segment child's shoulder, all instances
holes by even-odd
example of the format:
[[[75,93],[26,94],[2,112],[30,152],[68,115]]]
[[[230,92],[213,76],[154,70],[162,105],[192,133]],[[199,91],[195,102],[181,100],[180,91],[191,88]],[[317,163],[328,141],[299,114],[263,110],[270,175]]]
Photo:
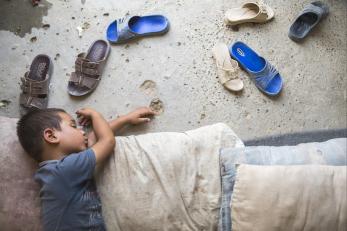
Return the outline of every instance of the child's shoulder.
[[[91,177],[95,167],[96,163],[94,153],[91,148],[86,150],[78,153],[73,153],[65,156],[59,160],[50,160],[41,162],[37,171],[34,179],[44,184],[52,184],[59,182],[62,178],[65,182],[67,178],[71,182],[86,180]]]

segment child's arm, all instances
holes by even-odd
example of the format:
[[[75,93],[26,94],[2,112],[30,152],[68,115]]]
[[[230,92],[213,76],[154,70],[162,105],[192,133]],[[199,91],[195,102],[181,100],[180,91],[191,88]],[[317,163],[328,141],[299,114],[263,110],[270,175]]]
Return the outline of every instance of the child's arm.
[[[95,143],[91,148],[92,148],[95,154],[96,160],[96,165],[102,162],[114,151],[115,141],[113,133],[110,127],[106,121],[101,114],[94,110],[89,108],[84,108],[77,111],[76,114],[78,115],[80,124],[84,124],[87,120],[91,121],[97,141]]]
[[[136,125],[150,121],[150,117],[156,114],[156,113],[149,108],[147,107],[141,107],[123,116],[121,116],[116,119],[109,121],[108,123],[110,127],[113,132],[114,136],[116,136],[116,133],[126,125],[129,124]],[[88,135],[88,145],[89,147],[93,145],[96,141],[95,133],[92,130]],[[87,124],[83,124],[81,125],[85,125]]]
[[[109,125],[115,136],[117,132],[118,131],[126,125],[129,124],[136,125],[150,121],[149,117],[155,115],[156,113],[149,108],[147,107],[141,107],[123,116],[121,116],[116,119],[109,121]]]

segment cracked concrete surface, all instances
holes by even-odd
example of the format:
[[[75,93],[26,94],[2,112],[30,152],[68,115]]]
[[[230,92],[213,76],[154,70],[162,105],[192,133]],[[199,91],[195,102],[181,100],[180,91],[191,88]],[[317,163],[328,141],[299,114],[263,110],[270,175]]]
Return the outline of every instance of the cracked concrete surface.
[[[20,78],[28,69],[33,58],[40,53],[48,54],[52,58],[54,65],[49,102],[49,107],[61,107],[72,113],[79,107],[88,106],[96,108],[108,118],[125,113],[139,106],[148,105],[155,98],[160,98],[166,110],[149,124],[131,129],[127,134],[166,131],[182,131],[217,122],[226,122],[241,138],[246,139],[287,132],[346,127],[347,17],[347,0],[331,0],[325,1],[330,7],[331,11],[328,17],[322,21],[302,44],[295,43],[288,38],[287,33],[291,22],[309,1],[292,0],[288,1],[265,1],[275,10],[275,19],[265,24],[245,24],[233,29],[225,26],[223,22],[223,15],[228,8],[239,6],[244,1],[206,0],[134,1],[120,0],[81,1],[57,0],[42,1],[38,7],[32,7],[29,0],[1,0],[0,5],[0,61],[1,85],[0,100],[7,103],[0,104],[0,116],[19,117],[19,86]],[[165,14],[172,25],[167,35],[137,40],[126,45],[113,45],[102,79],[97,89],[86,98],[72,98],[67,93],[67,83],[77,54],[88,49],[89,45],[96,39],[105,38],[105,30],[109,23],[118,17],[123,17],[126,13],[143,15],[150,14]],[[216,69],[210,50],[216,42],[223,42],[229,45],[236,40],[243,41],[272,63],[280,72],[284,81],[283,93],[277,98],[269,98],[256,89],[245,73],[240,72],[245,84],[245,90],[240,94],[233,94],[224,89],[218,81]],[[140,87],[147,79],[155,83],[155,95],[144,92]],[[82,37],[78,35],[77,27],[83,28]]]

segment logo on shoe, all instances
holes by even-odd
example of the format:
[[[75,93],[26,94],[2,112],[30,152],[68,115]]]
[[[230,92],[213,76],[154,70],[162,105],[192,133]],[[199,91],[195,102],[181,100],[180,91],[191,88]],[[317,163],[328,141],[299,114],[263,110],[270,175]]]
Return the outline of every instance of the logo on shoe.
[[[46,63],[39,63],[38,65],[37,72],[37,76],[43,77],[44,78],[43,74],[44,74],[45,69],[46,71]]]
[[[244,57],[245,55],[243,51],[239,48],[237,48],[237,53],[242,56]]]

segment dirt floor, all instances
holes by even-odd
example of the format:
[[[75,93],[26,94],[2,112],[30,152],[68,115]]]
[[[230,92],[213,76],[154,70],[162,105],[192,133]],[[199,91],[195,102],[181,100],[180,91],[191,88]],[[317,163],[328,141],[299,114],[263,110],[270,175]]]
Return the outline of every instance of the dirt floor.
[[[223,24],[223,15],[227,9],[239,6],[244,1],[206,0],[173,0],[163,1],[117,0],[81,1],[57,0],[41,1],[40,6],[33,7],[29,0],[0,0],[0,87],[0,116],[19,117],[19,108],[20,78],[28,69],[33,58],[38,54],[47,54],[53,59],[54,69],[51,84],[49,107],[61,107],[72,113],[78,108],[84,106],[94,107],[108,118],[125,113],[139,106],[151,105],[161,112],[149,125],[131,129],[125,134],[166,131],[183,131],[218,122],[224,122],[231,126],[241,138],[248,139],[267,135],[309,130],[347,127],[346,123],[347,53],[347,0],[333,0],[325,1],[330,7],[330,15],[321,22],[302,44],[293,43],[287,36],[289,27],[297,15],[309,1],[290,0],[286,1],[269,0],[265,1],[275,10],[275,19],[265,24],[244,24],[232,29]],[[105,31],[109,23],[127,14],[134,15],[163,14],[170,20],[170,31],[163,36],[141,39],[125,45],[113,45],[102,79],[97,89],[87,97],[79,98],[70,97],[67,93],[67,84],[77,54],[86,50],[94,40],[105,38]],[[211,49],[216,42],[223,42],[229,45],[235,41],[243,41],[272,63],[280,72],[284,81],[284,89],[278,98],[270,98],[260,92],[245,73],[240,72],[246,86],[241,94],[235,94],[225,90],[218,81],[216,67],[212,58]],[[82,35],[79,37],[77,26],[83,29]]]

